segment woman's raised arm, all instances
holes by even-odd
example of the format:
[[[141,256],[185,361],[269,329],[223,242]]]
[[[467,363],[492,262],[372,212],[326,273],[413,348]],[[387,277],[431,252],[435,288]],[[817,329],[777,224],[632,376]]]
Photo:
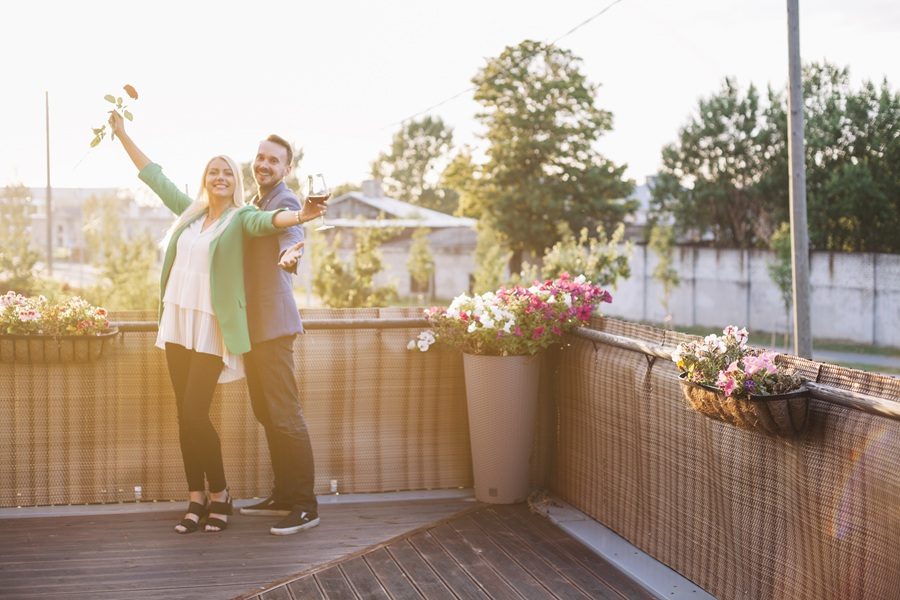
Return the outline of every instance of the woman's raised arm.
[[[108,121],[112,131],[119,139],[123,147],[132,161],[139,171],[143,170],[146,166],[152,162],[139,148],[130,137],[126,131],[123,117],[117,112],[113,110]]]

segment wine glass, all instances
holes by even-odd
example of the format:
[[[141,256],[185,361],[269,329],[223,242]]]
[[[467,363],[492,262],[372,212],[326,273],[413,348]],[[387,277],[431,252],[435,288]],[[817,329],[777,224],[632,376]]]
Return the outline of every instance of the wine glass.
[[[323,205],[329,200],[331,193],[325,181],[323,174],[317,173],[318,174],[308,176],[307,200],[318,205]],[[333,228],[334,226],[326,224],[324,214],[320,217],[321,221],[320,226],[316,228],[316,231],[323,231]]]

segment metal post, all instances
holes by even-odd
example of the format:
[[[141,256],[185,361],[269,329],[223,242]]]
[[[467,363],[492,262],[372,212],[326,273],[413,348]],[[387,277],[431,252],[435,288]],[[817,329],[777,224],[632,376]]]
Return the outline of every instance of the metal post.
[[[52,276],[53,272],[52,239],[51,185],[50,172],[50,155],[49,114],[49,93],[45,90],[45,121],[46,143],[46,232],[47,238],[46,242],[47,262],[47,267],[48,275]]]
[[[807,217],[804,134],[804,118],[799,41],[799,17],[798,0],[787,0],[788,24],[789,74],[788,126],[790,131],[788,147],[790,175],[789,179],[790,221],[792,236],[793,306],[794,336],[794,354],[806,358],[812,358],[811,322],[810,317],[809,252]]]

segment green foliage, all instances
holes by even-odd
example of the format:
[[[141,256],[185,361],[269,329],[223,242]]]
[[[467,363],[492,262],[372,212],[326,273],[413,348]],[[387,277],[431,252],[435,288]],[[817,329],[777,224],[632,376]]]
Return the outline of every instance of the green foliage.
[[[476,270],[474,274],[473,289],[474,293],[480,294],[497,289],[503,285],[505,269],[510,259],[511,253],[504,248],[495,229],[484,225],[484,221],[479,221],[478,228],[478,233],[475,250]]]
[[[597,86],[588,82],[580,69],[580,60],[569,51],[548,44],[527,40],[514,47],[507,47],[499,57],[493,59],[474,77],[475,99],[483,108],[477,116],[486,129],[487,162],[475,165],[467,154],[453,167],[459,171],[471,170],[469,183],[461,189],[465,214],[476,214],[496,228],[513,254],[510,266],[511,272],[519,272],[524,252],[542,253],[545,248],[559,240],[557,223],[565,222],[572,228],[603,226],[610,230],[637,207],[635,202],[621,200],[631,192],[634,184],[623,179],[625,167],[615,165],[594,150],[595,141],[612,126],[612,114],[595,106]]]
[[[5,186],[0,193],[0,291],[14,290],[26,296],[37,291],[37,283],[34,277],[34,268],[40,256],[31,246],[31,200],[29,190],[22,184]]]
[[[446,158],[452,146],[452,131],[441,119],[428,116],[418,120],[410,120],[394,135],[390,152],[380,154],[371,166],[372,176],[381,181],[388,196],[427,208],[453,214],[457,207],[458,197],[455,191],[440,186],[439,164]]]
[[[677,271],[672,265],[672,259],[675,242],[675,235],[672,227],[659,224],[655,224],[651,229],[647,246],[658,256],[658,262],[652,273],[653,278],[663,286],[663,295],[660,300],[666,313],[666,324],[671,321],[669,302],[672,291],[681,283]]]
[[[144,231],[129,241],[119,237],[107,246],[104,260],[101,266],[102,279],[98,284],[85,291],[85,296],[94,303],[102,304],[110,310],[154,309],[158,308],[159,291],[157,261],[157,245],[149,232]]]
[[[361,227],[352,229],[355,239],[355,251],[351,262],[345,262],[338,256],[337,251],[341,244],[341,233],[336,233],[327,247],[328,239],[320,233],[313,233],[312,251],[314,268],[312,285],[313,291],[326,306],[337,308],[386,307],[397,298],[396,286],[391,285],[377,286],[374,281],[375,275],[382,271],[383,265],[379,245],[397,234],[391,228]]]
[[[792,291],[792,269],[791,232],[789,222],[783,222],[770,239],[770,248],[774,253],[774,260],[767,267],[770,277],[779,289],[786,312],[790,311],[793,296]]]
[[[106,113],[121,112],[124,118],[129,121],[133,121],[133,114],[127,109],[127,105],[125,105],[122,97],[117,97],[110,94],[106,94],[103,99],[114,107]],[[105,138],[107,130],[107,123],[103,123],[99,128],[92,128],[93,137],[90,143],[90,147],[96,147]],[[134,100],[138,100],[138,94],[134,87],[127,83],[123,88],[130,99]],[[111,133],[110,139],[114,138],[114,133]]]
[[[83,203],[83,230],[85,242],[85,261],[96,264],[102,262],[111,250],[120,244],[123,230],[121,214],[122,203],[114,196],[91,196]]]
[[[733,79],[726,78],[719,93],[699,101],[697,112],[679,132],[679,142],[665,147],[662,153],[663,166],[652,192],[654,213],[672,215],[678,233],[698,241],[707,234],[712,236],[714,246],[756,247],[768,239],[774,227],[772,218],[783,218],[787,207],[769,195],[769,191],[761,182],[773,154],[775,141],[755,87],[751,85],[743,95]]]
[[[589,281],[604,287],[615,287],[619,278],[626,279],[630,276],[629,260],[633,251],[632,243],[628,242],[623,245],[624,225],[620,224],[613,233],[612,238],[608,238],[602,226],[597,226],[593,236],[586,227],[581,229],[577,238],[567,224],[564,222],[559,225],[560,240],[544,253],[541,275],[544,279],[552,279],[558,277],[563,273],[568,273],[574,276],[581,274],[585,275]]]
[[[654,192],[653,213],[673,216],[678,234],[697,240],[712,238],[712,244],[723,247],[766,247],[777,225],[789,219],[786,93],[769,90],[767,105],[764,109],[753,85],[742,95],[733,79],[726,79],[720,92],[699,102],[697,114],[679,132],[679,141],[663,149],[663,165]],[[900,94],[891,91],[886,80],[878,86],[867,80],[858,91],[851,89],[848,70],[825,63],[807,65],[803,71],[808,224],[811,249],[841,251],[900,253],[900,201],[900,135]]]
[[[412,243],[410,247],[410,252],[407,263],[408,268],[411,276],[420,289],[429,289],[431,278],[435,270],[435,265],[434,258],[428,243],[429,229],[423,227],[415,230],[412,236]]]

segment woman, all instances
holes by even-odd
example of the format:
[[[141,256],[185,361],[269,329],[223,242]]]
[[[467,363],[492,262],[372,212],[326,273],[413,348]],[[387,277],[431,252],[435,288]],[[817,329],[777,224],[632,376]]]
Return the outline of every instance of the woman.
[[[164,349],[176,399],[180,443],[190,499],[187,515],[174,527],[178,533],[191,533],[199,530],[202,519],[206,518],[205,531],[223,531],[227,526],[227,516],[232,514],[232,501],[227,490],[219,438],[208,416],[216,383],[243,378],[242,354],[250,350],[243,279],[243,236],[265,236],[313,219],[324,213],[324,207],[307,202],[302,210],[265,212],[244,203],[240,170],[233,160],[225,156],[214,156],[205,167],[197,200],[192,200],[179,190],[137,146],[126,132],[122,116],[113,111],[108,123],[139,172],[139,176],[178,217],[163,241],[166,248],[161,277],[161,312],[156,346]],[[205,492],[205,479],[209,485],[209,498]],[[302,242],[290,251],[299,251]]]

